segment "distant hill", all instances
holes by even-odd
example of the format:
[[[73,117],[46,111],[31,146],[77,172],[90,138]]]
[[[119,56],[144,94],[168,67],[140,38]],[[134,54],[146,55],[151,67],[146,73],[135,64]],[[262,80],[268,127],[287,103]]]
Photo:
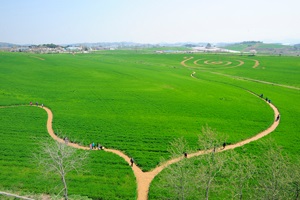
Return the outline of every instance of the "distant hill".
[[[21,45],[11,44],[13,43],[8,43],[0,42],[0,48],[9,48],[19,46]]]
[[[225,46],[226,49],[239,51],[244,52],[248,52],[251,50],[255,50],[259,53],[264,54],[279,54],[294,55],[299,55],[300,45],[296,46],[298,45],[291,46],[289,45],[285,45],[278,43],[265,43],[258,41],[246,41],[244,42],[232,44],[229,44]]]

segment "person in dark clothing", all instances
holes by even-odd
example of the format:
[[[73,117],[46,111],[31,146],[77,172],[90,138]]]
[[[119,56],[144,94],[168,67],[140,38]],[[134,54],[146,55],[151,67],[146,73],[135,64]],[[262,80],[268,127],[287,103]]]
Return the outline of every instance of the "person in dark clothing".
[[[224,142],[223,144],[223,148],[224,150],[226,146],[226,142]]]
[[[187,158],[187,154],[188,153],[184,152],[184,157]]]
[[[276,120],[277,122],[280,118],[280,115],[278,114],[277,118],[276,116]]]
[[[130,158],[131,168],[133,166],[134,160],[132,157]]]

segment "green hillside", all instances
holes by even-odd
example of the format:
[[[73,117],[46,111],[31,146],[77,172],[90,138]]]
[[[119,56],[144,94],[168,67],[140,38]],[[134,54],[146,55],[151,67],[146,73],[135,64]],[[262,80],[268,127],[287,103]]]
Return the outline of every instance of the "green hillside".
[[[276,43],[268,43],[258,42],[252,41],[254,42],[246,42],[231,44],[227,46],[225,46],[226,49],[244,52],[248,52],[251,50],[256,50],[258,53],[263,54],[271,54],[280,55],[278,54],[285,55],[299,55],[299,49],[298,49],[294,46],[285,45]]]

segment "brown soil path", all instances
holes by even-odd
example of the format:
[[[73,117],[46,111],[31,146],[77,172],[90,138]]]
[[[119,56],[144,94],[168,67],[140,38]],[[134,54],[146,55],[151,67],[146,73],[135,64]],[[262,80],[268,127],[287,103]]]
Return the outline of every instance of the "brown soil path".
[[[239,63],[236,67],[244,65],[244,61],[238,60],[236,60],[240,62]]]
[[[256,62],[255,63],[253,67],[254,68],[258,67],[260,63],[259,62],[258,60],[252,60]]]
[[[254,66],[253,64],[252,68],[255,68],[259,66],[260,64],[258,60],[252,59],[246,59],[249,60],[254,61]]]
[[[257,82],[265,84],[277,86],[291,89],[300,90],[300,88],[298,87],[286,85],[280,84],[264,81],[243,77],[229,75],[216,72],[209,72],[211,73],[225,76],[237,79],[246,80],[250,81]],[[181,66],[182,65],[189,68],[193,68],[195,67],[188,66],[185,62],[191,59],[193,59],[193,57],[189,57],[191,58],[186,59],[181,62]],[[236,60],[240,62],[238,65],[230,67],[225,67],[228,68],[232,68],[236,67],[241,66],[245,63],[244,62],[240,60]],[[248,59],[249,60],[255,61],[255,65],[252,67],[255,68],[260,65],[258,60]],[[202,59],[200,59],[195,61],[194,60],[194,64],[199,65],[197,62]],[[190,75],[194,78],[196,77],[192,76],[196,73],[194,73]],[[204,63],[208,62],[210,61],[206,61]]]
[[[46,59],[39,57],[35,56],[31,56],[29,57],[35,58],[40,60],[44,60]]]
[[[143,172],[140,168],[135,165],[132,168],[132,169],[137,181],[138,200],[148,200],[148,193],[150,185],[155,176],[160,173],[163,169],[172,164],[178,162],[183,159],[183,155],[182,157],[176,158],[168,161],[157,167],[151,171],[147,172]],[[259,139],[265,136],[275,130],[279,123],[279,121],[275,121],[275,119],[279,113],[278,109],[272,104],[268,103],[270,107],[274,110],[274,122],[269,128],[249,139],[242,141],[238,143],[226,146],[226,150],[233,149],[242,146],[251,142]],[[42,108],[48,113],[47,128],[48,132],[52,138],[59,142],[64,143],[65,141],[55,135],[52,127],[53,115],[50,109],[46,107]],[[121,157],[130,165],[130,158],[122,152],[118,150],[110,149],[104,149],[104,150],[118,155]],[[90,148],[82,146],[77,144],[69,142],[68,145],[75,148],[87,150]],[[201,155],[211,151],[199,151],[188,155],[188,158]],[[219,148],[215,151],[225,151]],[[192,78],[194,73],[191,74]]]
[[[287,88],[291,89],[300,90],[300,88],[298,87],[291,86],[287,85],[280,84],[264,81],[259,80],[255,79],[248,78],[244,77],[229,75],[216,72],[209,72],[211,73],[224,76],[230,77],[236,79],[246,80],[260,83],[271,85]]]
[[[201,66],[198,62],[198,61],[203,60],[205,59],[198,59],[193,62],[195,65]]]
[[[188,66],[185,62],[189,60],[193,59],[193,57],[189,57],[191,58],[188,58],[182,61],[183,62],[179,63],[185,67],[191,68],[195,68],[194,67],[190,66]],[[235,60],[239,62],[240,63],[234,66],[225,67],[227,68],[225,69],[229,68],[233,68],[238,67],[244,65],[244,61],[239,60]],[[200,64],[199,65],[198,61],[205,60],[203,57],[202,59],[198,59],[193,62],[195,65],[200,66],[205,66]],[[211,63],[209,62],[211,61],[208,60],[204,61],[204,64],[209,65],[209,64],[213,64],[215,63]],[[225,66],[230,65],[233,63],[229,61],[224,61],[227,63],[223,65],[227,65]],[[217,63],[220,64],[222,63]],[[257,67],[259,64],[258,62],[258,64]]]
[[[185,64],[185,62],[194,58],[195,57],[192,57],[188,58],[182,61],[181,64],[182,65],[186,67],[190,67],[189,66]]]
[[[34,200],[34,199],[22,196],[18,195],[5,192],[0,191],[0,194],[3,195],[15,198],[27,200]]]
[[[137,191],[138,195],[137,200],[148,200],[148,193],[150,185],[155,176],[159,174],[163,169],[174,163],[178,162],[184,158],[183,156],[176,158],[170,160],[162,164],[151,171],[147,172],[143,172],[140,168],[135,165],[133,165],[132,169],[137,181]],[[272,104],[268,103],[269,106],[273,109],[274,113],[274,123],[270,127],[254,136],[250,138],[232,145],[228,145],[224,150],[220,147],[216,149],[216,152],[220,152],[226,150],[233,149],[242,146],[251,142],[259,139],[265,136],[275,130],[281,120],[275,121],[275,119],[279,113],[278,109]],[[47,112],[48,117],[46,126],[49,134],[53,139],[61,143],[65,143],[65,141],[57,136],[54,132],[52,127],[53,115],[52,111],[49,108],[38,106],[43,109]],[[118,155],[121,157],[130,165],[130,158],[122,152],[118,150],[104,148],[104,151],[113,153]],[[67,145],[76,148],[85,150],[89,150],[89,147],[81,146],[74,143],[68,142]],[[205,154],[213,150],[208,151],[200,151],[193,153],[189,154],[188,157],[189,158]],[[194,78],[195,71],[190,75]],[[186,61],[192,59],[192,58],[184,60]],[[9,106],[2,106],[5,107],[11,107]],[[252,93],[253,95],[258,96]]]

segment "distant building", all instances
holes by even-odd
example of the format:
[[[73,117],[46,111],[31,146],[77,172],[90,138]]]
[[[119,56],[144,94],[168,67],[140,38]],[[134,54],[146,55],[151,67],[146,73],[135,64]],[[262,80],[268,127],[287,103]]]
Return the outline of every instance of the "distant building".
[[[80,51],[82,51],[82,47],[67,47],[66,50],[69,51],[75,52]]]

